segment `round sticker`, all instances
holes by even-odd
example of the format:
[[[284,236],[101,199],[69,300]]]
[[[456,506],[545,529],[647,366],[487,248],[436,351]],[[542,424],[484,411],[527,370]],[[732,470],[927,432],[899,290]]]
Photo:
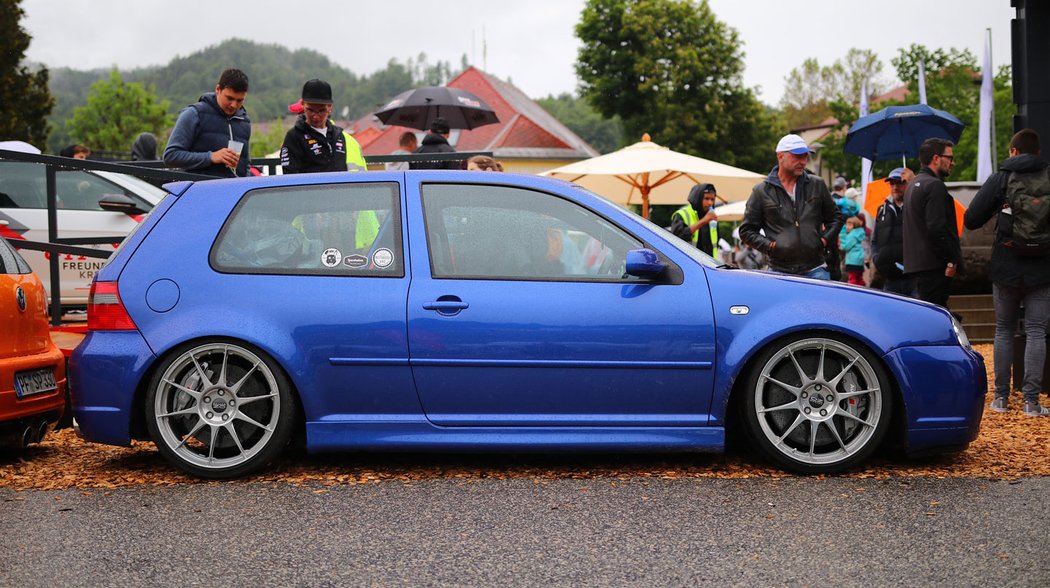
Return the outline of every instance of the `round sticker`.
[[[338,266],[342,259],[342,254],[337,248],[328,248],[321,253],[321,261],[324,266],[330,268]]]
[[[381,248],[373,252],[372,261],[377,268],[385,268],[390,266],[393,261],[393,254],[389,249]]]

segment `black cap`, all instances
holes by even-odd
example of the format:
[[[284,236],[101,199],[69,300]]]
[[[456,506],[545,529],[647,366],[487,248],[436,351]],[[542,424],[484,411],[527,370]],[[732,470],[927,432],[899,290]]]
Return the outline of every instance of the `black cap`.
[[[302,91],[301,98],[303,103],[333,104],[331,86],[326,82],[319,79],[311,79],[304,84]]]
[[[429,130],[434,133],[441,134],[446,134],[450,133],[450,128],[449,124],[447,120],[439,117],[440,118],[436,118],[431,122]]]

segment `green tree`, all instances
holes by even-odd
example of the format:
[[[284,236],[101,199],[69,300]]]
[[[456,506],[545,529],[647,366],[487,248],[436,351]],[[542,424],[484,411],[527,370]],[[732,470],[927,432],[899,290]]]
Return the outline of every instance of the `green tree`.
[[[114,67],[107,79],[100,79],[91,85],[86,106],[74,108],[73,118],[66,122],[72,139],[89,146],[92,150],[115,152],[129,152],[135,136],[143,132],[150,132],[160,137],[165,135],[165,131],[173,125],[173,118],[168,112],[169,102],[165,100],[159,102],[152,87],[147,88],[140,83],[125,83]]]
[[[780,103],[788,128],[798,128],[819,123],[832,115],[830,103],[835,100],[858,101],[863,83],[867,80],[867,91],[869,98],[876,96],[884,91],[886,85],[881,76],[883,65],[873,51],[850,48],[844,57],[827,66],[821,66],[816,58],[807,58],[801,66],[793,69],[785,78],[785,91]]]
[[[55,102],[48,89],[48,69],[41,67],[34,72],[22,63],[31,38],[19,24],[25,12],[20,8],[20,0],[0,0],[0,138],[25,141],[39,147],[45,146],[49,130],[48,119]]]
[[[581,94],[603,117],[621,116],[628,143],[649,132],[653,140],[670,148],[749,169],[764,170],[772,163],[772,146],[782,125],[742,81],[743,57],[737,32],[715,18],[706,0],[588,0],[575,31],[582,43],[576,65]]]
[[[250,144],[251,156],[253,159],[260,158],[264,158],[269,154],[273,153],[279,150],[283,143],[287,130],[284,124],[284,118],[277,118],[270,122],[268,127],[265,133],[253,133]]]
[[[549,113],[601,153],[608,153],[623,146],[623,132],[622,123],[618,116],[608,119],[603,117],[591,107],[585,99],[579,98],[567,93],[563,93],[555,97],[553,95],[537,100],[537,103]]]

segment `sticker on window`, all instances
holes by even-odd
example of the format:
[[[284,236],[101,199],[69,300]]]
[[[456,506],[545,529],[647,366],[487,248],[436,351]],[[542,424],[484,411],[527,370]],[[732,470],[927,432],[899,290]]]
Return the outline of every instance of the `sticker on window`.
[[[360,268],[365,266],[368,262],[367,257],[363,255],[357,254],[352,254],[347,256],[343,260],[343,264],[349,267],[354,268]]]
[[[386,248],[380,248],[373,253],[372,260],[373,263],[377,268],[384,269],[390,266],[393,261],[393,255],[392,251]]]
[[[323,251],[321,255],[321,261],[324,266],[330,268],[338,266],[342,260],[342,254],[337,248],[328,248]]]

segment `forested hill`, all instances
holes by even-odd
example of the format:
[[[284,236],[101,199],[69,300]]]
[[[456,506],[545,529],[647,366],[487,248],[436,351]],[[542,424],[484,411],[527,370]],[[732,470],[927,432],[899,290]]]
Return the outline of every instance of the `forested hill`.
[[[178,56],[166,65],[119,72],[126,82],[140,82],[152,87],[160,100],[169,100],[169,111],[174,115],[183,107],[196,101],[202,93],[213,90],[221,71],[229,66],[244,70],[250,81],[250,92],[245,106],[253,122],[269,121],[284,115],[288,104],[298,99],[302,84],[309,78],[322,78],[333,86],[336,116],[354,118],[367,113],[398,93],[415,86],[444,84],[467,63],[465,56],[454,72],[448,62],[428,63],[425,53],[401,63],[396,59],[389,59],[384,68],[367,75],[359,75],[333,63],[329,58],[315,51],[306,49],[291,50],[277,44],[262,44],[240,39],[231,39],[186,56]],[[50,89],[57,101],[50,120],[53,129],[47,145],[52,153],[70,142],[64,122],[72,116],[74,108],[85,104],[90,84],[109,75],[109,70],[80,71],[67,68],[51,69]]]

